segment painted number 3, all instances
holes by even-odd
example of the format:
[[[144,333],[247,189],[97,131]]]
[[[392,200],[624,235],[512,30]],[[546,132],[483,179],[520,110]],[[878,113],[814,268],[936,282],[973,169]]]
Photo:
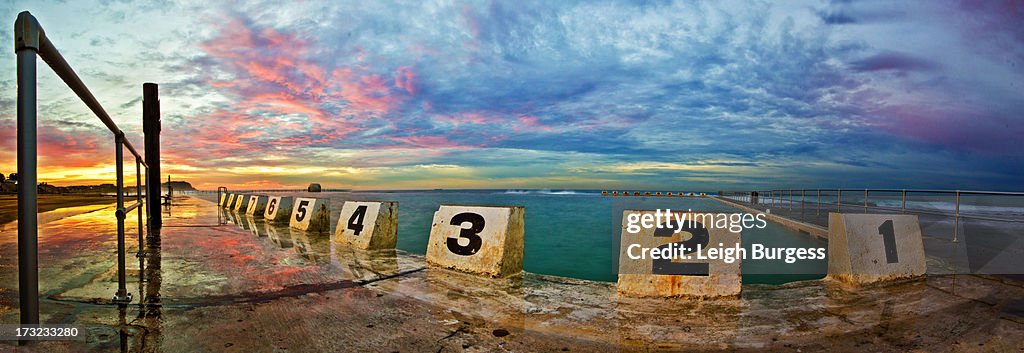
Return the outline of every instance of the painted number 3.
[[[473,255],[479,251],[482,244],[482,240],[479,234],[484,228],[485,224],[484,218],[480,215],[475,213],[466,212],[455,215],[451,220],[450,224],[460,226],[466,222],[470,223],[470,228],[461,228],[459,238],[446,238],[446,245],[450,252],[458,255],[467,256]],[[459,244],[459,240],[463,238],[468,239],[469,243],[465,246]]]

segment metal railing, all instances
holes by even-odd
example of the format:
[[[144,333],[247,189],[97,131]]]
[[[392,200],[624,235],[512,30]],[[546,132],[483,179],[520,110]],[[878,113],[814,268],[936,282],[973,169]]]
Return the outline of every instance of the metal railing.
[[[872,209],[907,212],[907,195],[949,195],[952,199],[954,207],[952,214],[916,209],[909,209],[915,213],[929,214],[943,216],[950,216],[954,218],[952,242],[958,242],[960,217],[1005,222],[1017,222],[1021,220],[981,215],[961,215],[961,195],[1010,196],[1024,196],[1024,192],[984,191],[970,190],[901,189],[840,189],[781,189],[720,192],[722,197],[735,198],[748,203],[770,205],[774,208],[777,203],[780,207],[785,200],[787,205],[791,210],[794,204],[798,204],[802,207],[808,203],[813,203],[819,212],[822,204],[833,205],[831,202],[822,203],[822,192],[834,193],[836,211],[841,211],[843,206],[861,208],[865,210]],[[876,195],[883,193],[888,194],[899,194],[901,198],[901,204],[899,208],[876,205],[870,205],[869,201],[873,192]],[[858,195],[863,193],[863,204],[842,203],[844,191],[849,195]],[[812,192],[813,200],[808,202],[807,197],[808,192]],[[796,192],[799,192],[799,200],[796,199]]]
[[[126,290],[125,255],[125,219],[130,212],[136,211],[138,215],[139,256],[143,256],[144,242],[142,185],[143,167],[148,176],[150,166],[129,141],[52,43],[47,37],[36,19],[27,11],[19,14],[14,27],[15,49],[17,56],[17,168],[19,178],[18,199],[18,239],[20,312],[22,324],[39,324],[39,316],[37,193],[37,109],[36,57],[41,58],[70,88],[114,135],[116,167],[116,196],[118,289],[112,298],[115,303],[124,304],[132,301],[132,295]],[[125,148],[135,157],[136,171],[136,202],[125,207],[123,152]],[[159,191],[159,184],[146,183],[147,196]],[[145,207],[147,214],[152,213],[151,207]]]

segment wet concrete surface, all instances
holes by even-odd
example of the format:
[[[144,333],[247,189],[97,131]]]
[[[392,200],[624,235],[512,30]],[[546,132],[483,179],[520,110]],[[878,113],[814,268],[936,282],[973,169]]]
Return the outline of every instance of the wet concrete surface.
[[[330,234],[311,234],[219,211],[213,202],[185,196],[176,198],[159,235],[150,233],[143,258],[129,256],[128,289],[136,299],[126,307],[112,304],[109,299],[117,289],[115,221],[110,208],[55,220],[40,226],[41,320],[46,323],[88,325],[89,341],[36,342],[20,347],[2,341],[0,351],[55,352],[104,351],[159,352],[305,352],[328,351],[386,352],[599,351],[796,351],[800,350],[873,351],[1024,351],[1024,320],[1019,315],[1024,288],[1020,282],[1008,278],[967,275],[929,275],[926,280],[851,290],[821,279],[781,285],[745,285],[739,299],[706,300],[618,298],[614,284],[531,274],[502,279],[491,279],[425,267],[422,256],[399,251],[367,252],[336,245]],[[0,230],[0,322],[18,323],[16,229]],[[127,222],[130,255],[137,251],[134,222]]]

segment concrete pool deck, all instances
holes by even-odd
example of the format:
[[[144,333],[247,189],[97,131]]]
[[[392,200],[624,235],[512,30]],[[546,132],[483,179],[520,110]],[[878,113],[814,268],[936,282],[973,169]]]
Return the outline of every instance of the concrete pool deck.
[[[1024,351],[1023,284],[1005,278],[968,275],[930,275],[926,280],[850,291],[823,279],[780,285],[745,285],[740,299],[710,300],[618,298],[613,284],[526,273],[509,279],[495,280],[425,267],[422,256],[403,252],[361,252],[333,244],[330,234],[311,234],[219,212],[213,202],[183,195],[176,198],[159,237],[147,238],[151,250],[139,261],[129,256],[129,289],[136,299],[122,308],[108,301],[116,289],[115,223],[112,207],[54,220],[40,226],[41,322],[88,325],[89,341],[33,342],[18,351],[267,352],[348,351],[396,352],[591,351],[767,350],[780,351],[816,350],[861,351]],[[18,323],[16,226],[0,231],[0,321],[9,324]],[[128,221],[129,254],[136,252],[135,225]],[[0,342],[0,351],[14,350],[13,342]]]

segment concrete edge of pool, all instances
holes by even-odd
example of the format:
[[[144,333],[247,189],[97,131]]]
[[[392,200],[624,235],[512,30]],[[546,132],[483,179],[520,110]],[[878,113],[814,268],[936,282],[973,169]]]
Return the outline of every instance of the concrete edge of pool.
[[[111,217],[84,214],[50,222],[41,227],[41,269],[44,322],[97,324],[89,342],[38,342],[25,347],[29,351],[115,350],[122,347],[129,351],[431,351],[547,351],[754,350],[793,351],[801,349],[896,351],[914,350],[1008,351],[1024,349],[1024,324],[1018,307],[1024,291],[1020,283],[996,277],[967,275],[932,275],[922,280],[850,291],[822,279],[779,285],[745,285],[740,298],[701,301],[678,298],[625,298],[615,295],[615,284],[525,273],[502,281],[425,267],[422,256],[402,252],[382,253],[349,252],[300,233],[278,234],[275,240],[237,226],[218,226],[215,204],[192,197],[178,199],[163,231],[160,252],[134,271],[158,275],[129,286],[141,300],[121,309],[93,299],[107,297],[115,289],[113,260],[109,255]],[[17,278],[12,262],[12,239],[0,241],[0,288],[16,288]],[[0,314],[6,324],[17,322],[17,291],[4,290]],[[83,234],[94,228],[101,236]],[[274,242],[291,242],[289,249]]]

